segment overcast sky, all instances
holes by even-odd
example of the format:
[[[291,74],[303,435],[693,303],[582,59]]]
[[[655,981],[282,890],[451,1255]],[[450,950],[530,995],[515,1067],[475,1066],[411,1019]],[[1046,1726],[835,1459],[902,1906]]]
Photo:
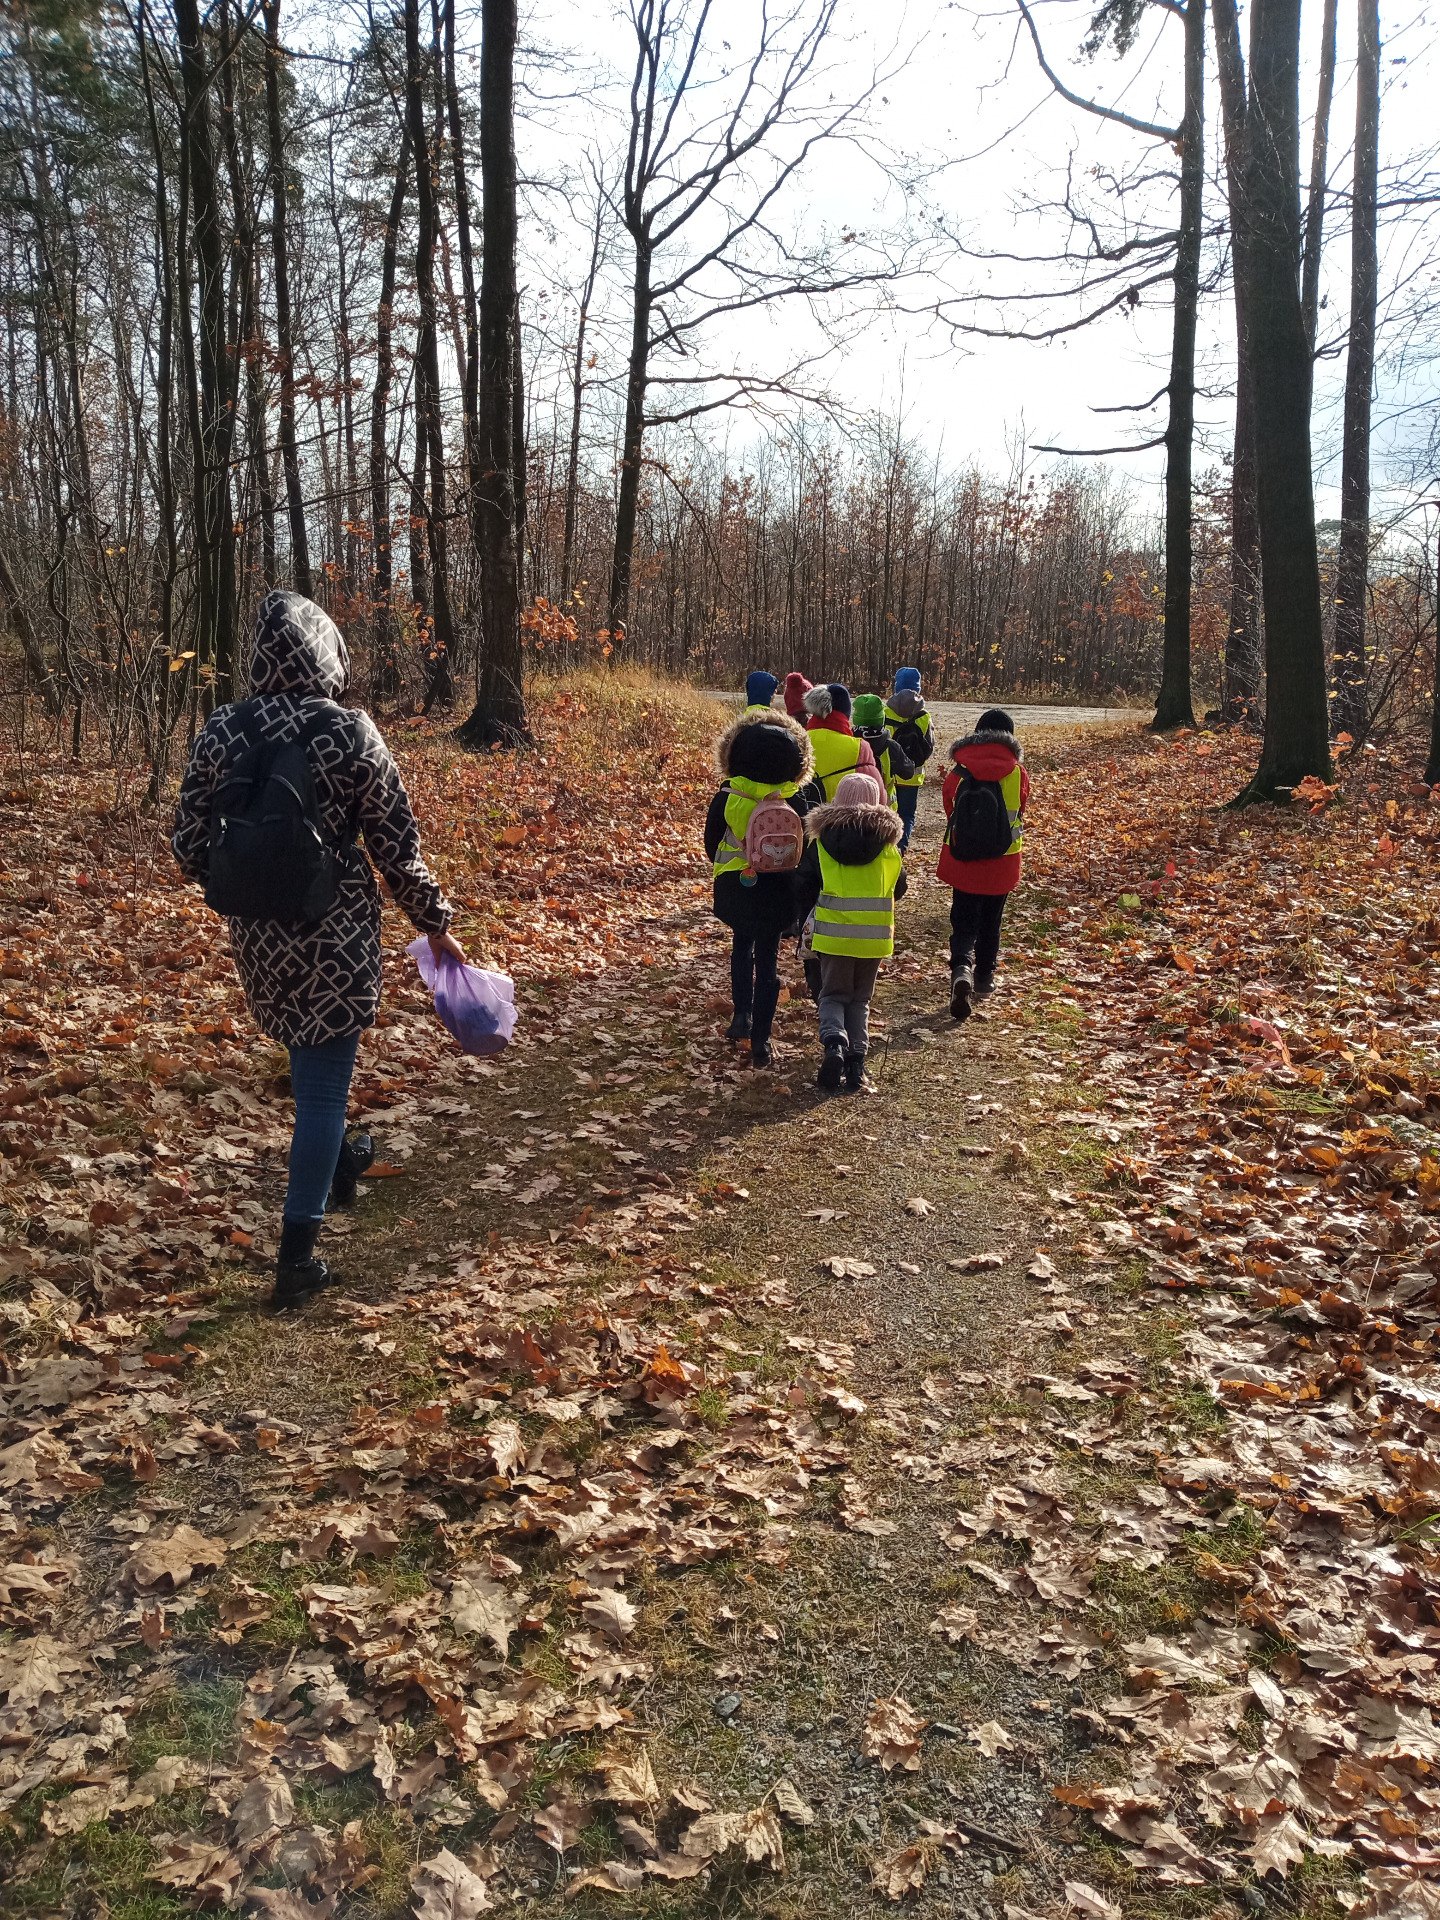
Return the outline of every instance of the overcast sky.
[[[1036,442],[1082,448],[1145,440],[1164,428],[1164,405],[1131,416],[1091,412],[1149,399],[1165,378],[1169,338],[1168,286],[1149,289],[1139,305],[1050,344],[956,337],[921,311],[927,304],[1001,288],[1033,291],[1064,281],[1064,271],[982,260],[933,246],[935,219],[976,253],[1056,251],[1066,243],[1067,221],[1035,206],[1058,199],[1068,167],[1092,208],[1115,205],[1096,169],[1151,175],[1131,196],[1132,233],[1167,225],[1172,217],[1171,150],[1075,109],[1051,93],[1015,11],[918,0],[904,8],[845,1],[808,99],[817,108],[858,95],[878,70],[883,76],[859,140],[820,146],[772,211],[792,245],[854,231],[859,242],[905,229],[932,234],[929,273],[890,288],[891,311],[868,296],[846,303],[846,346],[810,376],[852,409],[903,406],[911,433],[948,459],[1004,468],[1018,446]],[[549,181],[580,174],[585,150],[614,154],[622,137],[633,40],[626,12],[585,0],[543,0],[524,23],[529,43],[564,55],[560,64],[527,67],[531,103],[519,135],[522,173]],[[1051,62],[1075,91],[1168,125],[1178,121],[1181,23],[1157,5],[1129,58],[1078,56],[1094,0],[1041,0],[1035,11]],[[1426,147],[1440,89],[1426,11],[1381,0],[1384,49],[1383,168]],[[526,284],[547,297],[532,310],[557,341],[565,338],[589,243],[554,191],[532,195],[551,227],[530,226]],[[704,356],[708,368],[779,371],[820,340],[813,318],[798,304],[716,325]],[[1197,473],[1229,450],[1234,319],[1227,285],[1208,296],[1202,316]],[[753,49],[759,13],[751,0],[713,0],[699,101],[706,110],[730,97],[736,65]],[[1331,124],[1330,183],[1342,192],[1348,179],[1353,116],[1354,6],[1341,0],[1337,81]],[[1317,367],[1316,446],[1319,513],[1333,514],[1341,353]],[[1382,282],[1406,279],[1406,303],[1422,287],[1435,307],[1435,271],[1415,272],[1432,242],[1415,217],[1383,231]],[[1343,341],[1349,248],[1343,203],[1329,215],[1321,338]],[[601,373],[618,371],[623,355],[625,256],[618,253],[597,343]],[[1207,80],[1208,220],[1223,222],[1213,43]],[[1320,0],[1306,0],[1302,172],[1308,171]],[[1159,451],[1112,456],[1109,465],[1150,491],[1164,467]],[[1074,316],[1078,302],[1006,308],[1009,321],[1033,326]],[[710,427],[743,444],[754,422],[720,417]],[[887,155],[919,190],[904,195],[876,162]],[[1412,380],[1407,398],[1434,398],[1434,366]],[[973,301],[958,310],[995,325],[998,310]],[[1396,395],[1396,378],[1383,375],[1382,416]],[[1377,482],[1383,481],[1385,431],[1377,448]],[[791,0],[801,18],[817,0]],[[561,100],[579,81],[586,97]],[[1218,272],[1223,242],[1208,254]]]

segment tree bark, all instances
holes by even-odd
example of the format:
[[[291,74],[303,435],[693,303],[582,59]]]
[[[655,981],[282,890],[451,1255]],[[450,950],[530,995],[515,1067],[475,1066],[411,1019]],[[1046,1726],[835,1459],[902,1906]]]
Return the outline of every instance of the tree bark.
[[[1366,627],[1370,525],[1370,449],[1378,271],[1377,212],[1380,32],[1377,0],[1358,0],[1357,102],[1352,205],[1350,315],[1343,430],[1340,531],[1336,578],[1333,655],[1335,726],[1361,741],[1369,725],[1366,679]]]
[[[19,639],[27,665],[40,693],[48,717],[57,721],[63,708],[61,696],[4,554],[0,550],[0,592],[11,627]]]
[[[623,643],[628,618],[641,477],[651,306],[651,261],[647,238],[635,238],[635,266],[632,296],[632,337],[628,368],[607,623],[614,646]]]
[[[1185,13],[1184,106],[1180,146],[1180,220],[1175,267],[1172,342],[1166,446],[1166,573],[1162,672],[1153,731],[1195,726],[1191,687],[1192,513],[1192,475],[1195,365],[1204,181],[1204,0],[1187,0]]]
[[[482,474],[475,501],[482,617],[475,706],[457,736],[467,748],[527,744],[531,739],[524,701],[520,609],[520,508],[522,489],[518,467],[524,456],[515,431],[518,312],[516,269],[517,216],[514,135],[514,57],[517,34],[517,0],[483,0],[481,80],[482,272],[479,300],[479,427]]]
[[[1432,690],[1432,710],[1430,744],[1424,778],[1427,784],[1434,786],[1440,783],[1440,518],[1437,518],[1437,536],[1435,586],[1435,619],[1434,672]]]
[[[376,369],[371,398],[369,463],[371,530],[372,680],[378,690],[395,693],[400,685],[393,591],[394,584],[387,434],[389,400],[393,377],[393,306],[397,271],[399,238],[411,152],[408,116],[402,127],[394,181],[383,237],[380,290],[376,320]]]
[[[314,594],[296,433],[295,362],[287,239],[287,201],[280,94],[281,48],[279,38],[280,0],[263,0],[266,51],[265,73],[272,211],[272,245],[279,375],[278,431],[286,493],[291,551],[291,568],[296,590],[310,599]]]
[[[1240,228],[1235,237],[1238,291],[1254,374],[1257,479],[1267,683],[1265,736],[1260,763],[1240,802],[1283,800],[1305,777],[1330,778],[1328,706],[1312,481],[1310,432],[1311,356],[1300,303],[1299,100],[1300,0],[1254,0],[1251,18],[1251,83]]]
[[[1337,0],[1325,0],[1323,17],[1316,113],[1313,130],[1311,170],[1307,198],[1301,278],[1301,298],[1307,336],[1313,353],[1316,339],[1329,125],[1335,71],[1337,39]]]
[[[479,328],[473,246],[472,221],[465,154],[463,122],[455,62],[456,0],[444,0],[444,89],[450,141],[461,274],[464,327],[464,349],[460,360],[469,517],[475,549],[479,551],[476,497],[481,478],[479,412]]]
[[[210,81],[197,0],[174,0],[182,79],[185,161],[199,289],[198,393],[189,410],[196,484],[197,610],[196,651],[199,665],[210,673],[205,705],[230,698],[237,617],[234,532],[229,469],[234,415],[228,403],[229,365],[225,261],[228,244],[222,230],[210,117]]]
[[[1228,722],[1258,724],[1262,696],[1261,585],[1258,512],[1256,489],[1254,390],[1249,337],[1244,321],[1237,262],[1235,269],[1236,358],[1236,406],[1231,485],[1231,556],[1230,613],[1225,649],[1222,709]],[[1242,230],[1247,121],[1244,62],[1233,0],[1215,0],[1214,19],[1226,162],[1227,192],[1232,238]]]
[[[582,412],[586,369],[585,354],[590,305],[598,276],[605,198],[597,188],[595,221],[592,236],[592,252],[579,308],[576,342],[572,364],[572,403],[567,458],[561,564],[560,599],[562,607],[568,606],[574,586],[574,559]]]
[[[438,360],[437,312],[434,279],[436,212],[433,164],[425,123],[423,73],[420,44],[418,0],[405,0],[406,78],[407,115],[416,165],[417,231],[415,270],[420,317],[416,349],[416,433],[424,438],[430,481],[426,526],[433,611],[430,655],[424,704],[425,711],[453,702],[455,637],[448,582],[448,528]]]

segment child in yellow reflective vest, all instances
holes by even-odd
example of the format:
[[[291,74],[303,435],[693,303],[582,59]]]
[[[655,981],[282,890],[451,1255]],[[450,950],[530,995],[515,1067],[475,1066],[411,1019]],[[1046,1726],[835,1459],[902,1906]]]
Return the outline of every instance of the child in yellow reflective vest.
[[[818,1008],[822,1058],[816,1082],[824,1090],[857,1093],[864,1088],[869,1006],[881,962],[893,953],[895,901],[905,893],[906,881],[898,845],[903,829],[898,813],[877,802],[877,788],[870,776],[856,773],[841,779],[833,802],[813,809],[805,818],[807,847],[795,877],[797,918],[814,916],[811,944],[820,972]]]

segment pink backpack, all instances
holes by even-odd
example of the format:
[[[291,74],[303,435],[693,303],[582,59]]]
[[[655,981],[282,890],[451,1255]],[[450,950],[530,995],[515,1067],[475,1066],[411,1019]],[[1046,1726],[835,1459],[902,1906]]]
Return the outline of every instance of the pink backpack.
[[[758,799],[747,822],[744,839],[744,847],[749,869],[758,875],[793,871],[799,864],[804,848],[804,833],[801,819],[776,792]]]

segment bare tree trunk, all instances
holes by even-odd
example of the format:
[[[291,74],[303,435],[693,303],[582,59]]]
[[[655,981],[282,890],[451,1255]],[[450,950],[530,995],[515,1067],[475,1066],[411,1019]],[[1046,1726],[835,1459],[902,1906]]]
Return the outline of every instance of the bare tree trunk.
[[[607,621],[614,645],[622,644],[630,612],[630,597],[640,489],[648,363],[651,304],[649,246],[645,238],[636,238],[632,302],[632,339],[627,373],[626,396]]]
[[[1427,784],[1434,786],[1440,783],[1440,518],[1437,518],[1437,543],[1433,601],[1435,633],[1434,650],[1434,671],[1432,687],[1432,711],[1430,744],[1424,778]]]
[[[393,601],[393,559],[387,434],[389,398],[393,377],[393,306],[397,269],[399,238],[411,152],[409,117],[402,127],[394,181],[383,238],[380,292],[376,320],[376,368],[371,400],[369,469],[370,481],[372,598],[372,680],[377,690],[392,693],[399,689],[400,679],[396,652],[398,639]]]
[[[436,704],[448,705],[453,701],[455,637],[448,582],[448,528],[438,360],[437,312],[434,279],[436,212],[433,165],[425,121],[423,75],[419,30],[419,0],[405,0],[406,78],[407,114],[416,167],[417,205],[416,278],[420,318],[416,347],[416,432],[425,440],[430,477],[430,501],[426,522],[433,605],[431,649],[424,704],[427,712]]]
[[[1267,675],[1265,738],[1259,768],[1239,800],[1248,802],[1286,797],[1306,776],[1330,776],[1328,706],[1313,498],[1310,434],[1311,357],[1300,304],[1299,127],[1299,0],[1254,0],[1251,18],[1251,84],[1240,228],[1236,235],[1237,285],[1254,373],[1257,472]]]
[[[1195,726],[1191,686],[1192,484],[1195,362],[1204,182],[1204,0],[1187,0],[1185,12],[1184,109],[1181,137],[1180,218],[1174,280],[1174,305],[1166,451],[1166,574],[1162,673],[1153,730]]]
[[[58,720],[62,710],[61,696],[4,554],[0,550],[0,591],[11,628],[19,638],[26,663],[39,689],[48,718]]]
[[[571,378],[572,398],[564,503],[564,522],[561,564],[560,599],[562,606],[569,602],[574,585],[574,557],[582,413],[586,366],[585,356],[590,304],[593,298],[600,260],[605,199],[597,184],[595,220],[592,235],[592,252],[580,302]]]
[[[1237,259],[1235,295],[1237,368],[1235,429],[1232,462],[1230,615],[1225,647],[1222,709],[1228,722],[1258,723],[1262,691],[1261,582],[1256,474],[1254,390],[1250,343],[1244,320]],[[1244,65],[1234,4],[1219,4],[1214,9],[1217,62],[1224,130],[1228,200],[1232,237],[1241,231],[1247,144],[1247,112]]]
[[[475,706],[457,736],[466,747],[528,744],[530,736],[524,702],[520,610],[521,445],[516,436],[516,338],[519,323],[516,272],[517,211],[514,136],[514,56],[517,33],[517,0],[484,0],[481,74],[482,274],[479,300],[479,426],[483,476],[477,494],[477,556],[481,570],[482,626]]]
[[[1359,741],[1368,729],[1365,649],[1370,528],[1370,453],[1372,388],[1374,375],[1378,266],[1377,223],[1380,32],[1377,0],[1358,0],[1357,104],[1352,205],[1351,298],[1343,432],[1340,534],[1336,581],[1333,660],[1335,725]]]
[[[1306,209],[1301,280],[1301,300],[1307,337],[1313,350],[1317,334],[1319,283],[1321,259],[1329,125],[1335,71],[1337,39],[1337,0],[1324,0],[1317,102],[1312,139],[1312,159]]]
[[[263,0],[266,52],[265,71],[272,196],[272,243],[279,371],[279,438],[289,520],[292,574],[297,592],[313,598],[313,585],[296,434],[295,403],[295,359],[289,279],[286,213],[286,188],[280,91],[281,48],[279,38],[280,0]]]
[[[479,388],[479,325],[474,264],[472,224],[460,97],[455,66],[455,0],[444,0],[444,91],[451,149],[464,316],[464,347],[459,359],[462,382],[462,403],[469,511],[473,545],[479,550],[476,497],[481,478],[478,402]]]
[[[233,519],[229,470],[234,417],[228,403],[229,374],[225,260],[227,250],[217,189],[210,118],[210,75],[204,47],[197,0],[174,0],[182,77],[185,159],[200,298],[199,392],[189,411],[197,494],[195,517],[197,556],[197,661],[214,675],[206,690],[206,705],[230,698],[237,613]]]

